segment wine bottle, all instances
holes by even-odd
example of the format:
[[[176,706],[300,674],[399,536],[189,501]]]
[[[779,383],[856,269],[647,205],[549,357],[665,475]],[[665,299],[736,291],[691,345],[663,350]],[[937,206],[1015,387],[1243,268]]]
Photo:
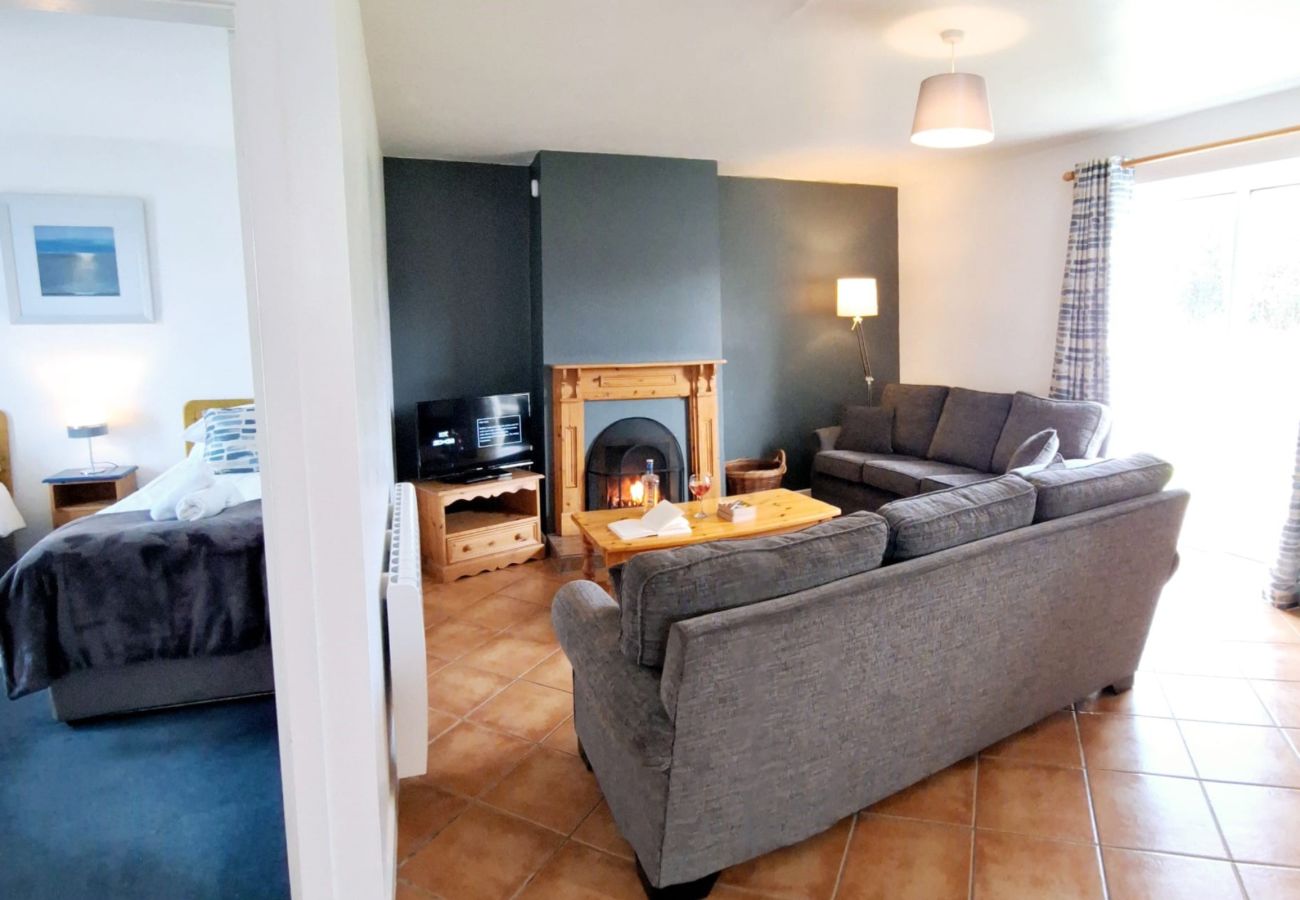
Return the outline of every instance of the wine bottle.
[[[654,472],[654,460],[646,460],[646,471],[641,480],[643,488],[643,494],[642,501],[645,508],[650,509],[656,506],[660,500],[660,476]]]

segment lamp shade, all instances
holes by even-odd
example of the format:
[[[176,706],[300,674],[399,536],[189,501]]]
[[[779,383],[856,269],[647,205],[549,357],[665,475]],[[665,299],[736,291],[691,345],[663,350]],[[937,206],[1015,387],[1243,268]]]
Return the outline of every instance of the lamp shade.
[[[837,279],[837,317],[863,317],[876,316],[878,312],[878,299],[876,278],[854,277]]]
[[[69,438],[77,438],[82,439],[102,436],[108,433],[108,427],[106,423],[96,423],[98,424],[80,425],[67,425],[67,434]]]
[[[985,79],[978,75],[962,72],[949,72],[925,78],[921,83],[910,140],[917,145],[939,148],[952,148],[972,146],[988,143],[995,138]]]

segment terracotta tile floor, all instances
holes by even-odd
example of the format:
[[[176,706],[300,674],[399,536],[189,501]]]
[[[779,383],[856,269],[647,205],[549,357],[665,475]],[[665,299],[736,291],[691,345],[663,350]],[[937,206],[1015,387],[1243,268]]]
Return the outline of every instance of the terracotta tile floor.
[[[1096,695],[796,845],[725,871],[712,895],[721,898],[873,898],[942,900],[946,898],[1160,898],[1300,898],[1300,615],[1272,610],[1259,597],[1261,569],[1225,558],[1188,556],[1165,592],[1134,689],[1120,696]],[[571,671],[549,625],[549,603],[565,580],[544,563],[531,564],[427,589],[430,717],[429,775],[403,783],[399,805],[399,896],[406,900],[506,900],[515,898],[641,898],[630,849],[616,828],[594,779],[579,761],[571,716]]]

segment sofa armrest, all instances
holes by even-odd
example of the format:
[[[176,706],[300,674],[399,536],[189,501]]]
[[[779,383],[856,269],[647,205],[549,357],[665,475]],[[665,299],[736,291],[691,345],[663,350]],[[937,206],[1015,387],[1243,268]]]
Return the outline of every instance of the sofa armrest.
[[[659,671],[629,661],[620,650],[621,611],[618,606],[603,589],[590,581],[576,581],[562,587],[556,594],[552,607],[552,621],[559,641],[573,668],[576,694],[580,688],[589,702],[588,708],[599,718],[606,736],[632,749],[646,765],[665,771],[671,761],[673,729],[659,697]],[[581,739],[584,725],[575,721]]]
[[[813,430],[816,451],[826,451],[835,449],[835,445],[841,430],[841,426],[827,426]]]

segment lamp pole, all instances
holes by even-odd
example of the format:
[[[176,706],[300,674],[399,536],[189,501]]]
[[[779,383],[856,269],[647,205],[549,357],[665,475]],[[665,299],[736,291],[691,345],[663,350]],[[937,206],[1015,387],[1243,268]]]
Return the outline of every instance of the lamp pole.
[[[854,315],[851,329],[856,332],[861,359],[864,371],[864,376],[867,387],[867,400],[868,404],[872,403],[874,379],[870,365],[869,356],[863,323],[863,317]]]

